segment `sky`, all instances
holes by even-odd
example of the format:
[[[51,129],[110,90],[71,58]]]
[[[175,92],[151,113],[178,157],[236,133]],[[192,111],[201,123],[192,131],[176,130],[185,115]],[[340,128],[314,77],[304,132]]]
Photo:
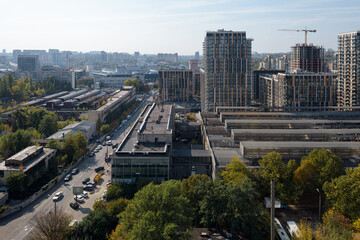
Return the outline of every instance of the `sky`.
[[[360,30],[360,0],[354,0],[179,0],[29,0],[0,0],[0,49],[6,49],[8,53],[15,49],[55,49],[86,52],[91,51],[124,52],[132,53],[138,50],[141,54],[172,53],[176,52],[182,55],[192,55],[197,51],[202,52],[202,44],[206,31],[215,31],[219,29],[238,31],[246,31],[247,37],[253,39],[252,52],[264,53],[289,52],[292,45],[304,42],[304,32],[278,31],[280,29],[316,29],[317,33],[308,33],[308,42],[328,48],[337,49],[337,33]]]

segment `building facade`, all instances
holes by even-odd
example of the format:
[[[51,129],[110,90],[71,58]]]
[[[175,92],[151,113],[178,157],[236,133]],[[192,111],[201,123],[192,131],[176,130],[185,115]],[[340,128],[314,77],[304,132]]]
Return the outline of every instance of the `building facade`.
[[[337,93],[338,95],[338,106],[345,107],[359,106],[360,104],[360,43],[360,31],[355,31],[357,32],[353,32],[338,34],[338,52],[337,57],[339,76]]]
[[[204,89],[204,93],[201,97],[202,105],[202,111],[215,111],[216,106],[245,106],[250,105],[251,93],[251,45],[252,39],[246,38],[246,32],[242,31],[231,31],[219,30],[217,31],[210,31],[206,33],[204,44],[204,70],[205,76],[203,84]]]
[[[160,99],[164,102],[189,101],[192,97],[193,91],[193,71],[189,70],[160,70],[159,73],[159,91]]]
[[[19,55],[18,58],[18,70],[20,71],[29,72],[33,72],[40,71],[40,63],[39,56],[37,55]]]
[[[261,91],[260,101],[264,106],[271,107],[277,107],[284,108],[284,110],[324,110],[328,107],[336,106],[337,102],[336,88],[337,86],[337,74],[333,73],[316,73],[302,72],[298,73],[294,72],[292,73],[281,73],[265,76],[260,76],[260,93]]]
[[[311,44],[296,44],[296,46],[291,47],[291,69],[294,70],[300,69],[301,71],[314,72],[324,72],[324,50],[323,48],[318,46],[314,46]]]

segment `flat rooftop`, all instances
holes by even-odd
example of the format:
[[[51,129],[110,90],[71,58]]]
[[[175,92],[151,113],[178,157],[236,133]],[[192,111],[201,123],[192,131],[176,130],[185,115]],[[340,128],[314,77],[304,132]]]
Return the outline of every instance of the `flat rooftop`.
[[[351,149],[359,149],[360,151],[360,142],[328,142],[298,141],[241,141],[240,143],[240,147],[242,146],[246,148],[256,148],[267,149],[271,148],[275,149],[286,148],[309,148],[318,149],[322,148],[327,149],[337,149],[335,148],[342,149],[346,148]]]
[[[22,162],[28,157],[34,153],[44,147],[40,146],[33,145],[26,148],[12,156],[7,159],[8,160],[12,160]]]
[[[243,134],[248,134],[246,133],[255,134],[295,134],[337,134],[342,135],[344,134],[349,135],[356,134],[360,134],[360,129],[356,128],[351,128],[353,129],[233,129],[231,130],[232,134],[238,134],[236,135]]]
[[[360,120],[352,120],[346,119],[342,120],[334,119],[336,120],[320,119],[274,119],[276,120],[270,119],[265,120],[259,119],[227,119],[226,118],[225,123],[237,123],[241,124],[242,123],[267,124],[300,124],[304,123],[321,124],[325,124],[330,123],[328,124],[335,123],[356,123],[360,124]]]
[[[148,112],[144,119],[145,122],[143,126],[141,126],[140,131],[143,134],[156,134],[160,133],[162,134],[164,133],[171,134],[172,132],[171,126],[169,126],[170,117],[170,113],[172,106],[170,105],[163,105],[157,104],[153,106],[155,107],[151,107]]]
[[[227,148],[225,149],[213,149],[213,152],[217,163],[219,168],[225,168],[227,164],[231,163],[231,162],[234,156],[240,159],[240,161],[244,162],[245,163],[246,161],[242,156],[238,148]]]

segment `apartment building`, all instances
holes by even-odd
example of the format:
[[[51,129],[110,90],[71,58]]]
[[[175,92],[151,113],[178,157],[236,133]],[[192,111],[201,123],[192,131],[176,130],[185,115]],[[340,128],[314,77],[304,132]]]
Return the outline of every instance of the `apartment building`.
[[[193,71],[189,70],[160,70],[159,73],[159,95],[161,100],[165,102],[188,101],[191,99],[193,92]]]
[[[207,31],[203,45],[204,49],[204,71],[200,73],[205,75],[202,76],[203,81],[202,88],[203,93],[201,97],[202,105],[202,111],[215,111],[216,106],[245,106],[250,105],[251,93],[251,47],[252,39],[246,38],[246,31],[227,31],[222,29],[217,31]]]
[[[360,96],[359,98],[360,90],[360,30],[358,31],[338,34],[338,52],[337,57],[339,76],[337,93],[338,97],[338,106],[345,107],[360,106]]]
[[[18,69],[19,71],[30,72],[40,71],[40,64],[39,55],[19,55],[18,58]]]
[[[311,45],[313,44],[296,44],[295,46],[291,47],[291,69],[294,70],[300,69],[301,71],[314,72],[324,72],[324,50],[322,47]]]
[[[324,110],[328,107],[336,106],[337,102],[337,97],[336,93],[337,85],[337,74],[333,73],[322,73],[300,72],[293,72],[291,73],[281,73],[265,76],[260,76],[260,92],[262,93],[260,96],[260,101],[264,106],[271,107],[279,107],[285,110]]]

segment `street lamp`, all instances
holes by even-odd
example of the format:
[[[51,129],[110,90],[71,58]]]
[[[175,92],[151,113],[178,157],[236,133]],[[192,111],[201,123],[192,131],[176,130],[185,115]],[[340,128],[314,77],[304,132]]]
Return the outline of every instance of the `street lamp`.
[[[319,194],[319,208],[318,206],[319,210],[318,208],[319,212],[319,218],[318,216],[319,220],[320,223],[321,219],[321,193],[319,189],[317,187],[316,190]]]

